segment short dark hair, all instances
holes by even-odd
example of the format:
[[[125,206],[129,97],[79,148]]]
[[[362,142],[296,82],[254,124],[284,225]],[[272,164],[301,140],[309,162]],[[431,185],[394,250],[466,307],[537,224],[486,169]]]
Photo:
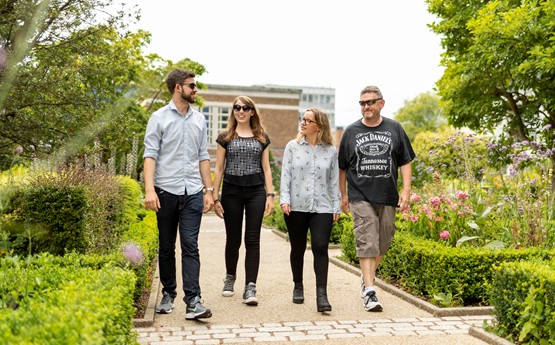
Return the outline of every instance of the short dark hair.
[[[174,69],[176,70],[171,71],[166,80],[166,84],[171,95],[172,94],[173,95],[176,85],[179,84],[181,85],[185,80],[189,78],[193,78],[196,76],[194,72],[190,70],[178,69]]]

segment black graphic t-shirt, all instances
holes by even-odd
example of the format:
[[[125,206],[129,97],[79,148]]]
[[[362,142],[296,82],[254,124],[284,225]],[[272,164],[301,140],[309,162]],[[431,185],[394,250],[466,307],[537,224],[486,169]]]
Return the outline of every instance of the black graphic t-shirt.
[[[377,204],[397,206],[399,197],[397,183],[399,167],[408,163],[415,158],[415,153],[405,132],[399,123],[391,119],[383,117],[381,123],[376,127],[368,127],[360,120],[348,126],[342,137],[339,149],[339,169],[346,170],[347,176],[349,201],[362,200]]]
[[[270,138],[266,134],[266,143],[264,144],[253,137],[246,138],[240,137],[235,138],[228,142],[223,141],[223,136],[219,136],[216,141],[220,145],[226,149],[226,157],[223,180],[227,183],[242,186],[253,186],[265,183],[264,173],[262,168],[261,159],[263,151],[267,148],[270,143]]]

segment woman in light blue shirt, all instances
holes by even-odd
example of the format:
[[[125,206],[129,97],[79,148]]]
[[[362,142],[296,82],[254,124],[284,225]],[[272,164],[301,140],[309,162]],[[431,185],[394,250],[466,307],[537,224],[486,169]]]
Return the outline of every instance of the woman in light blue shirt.
[[[333,223],[338,219],[340,212],[340,197],[338,181],[339,174],[338,169],[337,152],[334,146],[329,123],[327,115],[319,109],[309,108],[301,118],[299,132],[296,139],[290,141],[285,148],[282,166],[280,198],[280,203],[288,230],[291,247],[290,260],[294,283],[293,296],[293,302],[301,305],[304,301],[303,274],[304,255],[307,244],[307,237],[309,228],[311,235],[311,245],[314,258],[314,269],[316,277],[317,307],[318,312],[327,312],[332,310],[327,298],[328,254],[328,247]]]

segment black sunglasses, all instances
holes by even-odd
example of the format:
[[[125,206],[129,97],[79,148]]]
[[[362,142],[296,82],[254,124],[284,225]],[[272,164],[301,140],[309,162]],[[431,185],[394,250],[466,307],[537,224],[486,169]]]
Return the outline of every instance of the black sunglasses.
[[[241,109],[245,112],[247,112],[251,110],[252,108],[253,110],[253,108],[247,105],[242,105],[244,106],[238,105],[237,104],[233,106],[233,109],[236,111],[240,111]]]
[[[190,89],[195,90],[193,89],[198,89],[198,85],[195,83],[190,83],[188,84],[183,84],[185,87],[185,85],[189,87]]]
[[[359,101],[359,105],[362,106],[366,105],[370,106],[374,104],[383,99],[384,98],[376,98],[378,99],[374,99],[363,101]]]

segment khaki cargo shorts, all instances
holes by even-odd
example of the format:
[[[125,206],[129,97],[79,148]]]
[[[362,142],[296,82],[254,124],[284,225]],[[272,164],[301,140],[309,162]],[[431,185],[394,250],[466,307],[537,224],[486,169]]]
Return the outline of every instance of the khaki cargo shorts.
[[[354,232],[356,243],[357,257],[375,257],[385,255],[393,238],[396,229],[395,224],[395,218],[396,210],[393,206],[373,204],[365,201],[355,201],[350,203],[350,209],[353,217],[354,225]]]

